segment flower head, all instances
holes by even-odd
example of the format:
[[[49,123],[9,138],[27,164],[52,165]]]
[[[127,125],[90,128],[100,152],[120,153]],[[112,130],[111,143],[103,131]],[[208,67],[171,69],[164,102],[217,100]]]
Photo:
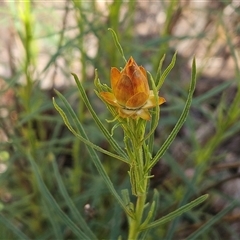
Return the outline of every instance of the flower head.
[[[153,92],[153,91],[149,89],[146,70],[142,66],[138,66],[134,59],[130,57],[123,70],[121,71],[114,67],[111,68],[111,82],[112,92],[100,92],[100,95],[104,101],[113,106],[117,108],[119,113],[120,117],[126,118],[129,117],[134,119],[139,117],[146,120],[150,120],[150,114],[148,110],[150,108],[152,108],[165,102],[165,98],[159,97],[157,102]]]

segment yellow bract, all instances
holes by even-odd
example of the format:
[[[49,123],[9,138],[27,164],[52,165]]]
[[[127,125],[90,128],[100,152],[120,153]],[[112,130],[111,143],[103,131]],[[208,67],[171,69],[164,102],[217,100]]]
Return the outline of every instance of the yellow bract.
[[[146,120],[150,120],[150,114],[148,109],[164,103],[165,99],[163,97],[159,97],[157,103],[153,91],[149,89],[146,70],[142,66],[138,66],[132,57],[130,57],[123,70],[121,71],[114,67],[111,68],[111,82],[112,92],[100,92],[100,95],[104,101],[111,105],[117,107],[120,117],[127,118],[127,117],[134,118],[140,117]]]

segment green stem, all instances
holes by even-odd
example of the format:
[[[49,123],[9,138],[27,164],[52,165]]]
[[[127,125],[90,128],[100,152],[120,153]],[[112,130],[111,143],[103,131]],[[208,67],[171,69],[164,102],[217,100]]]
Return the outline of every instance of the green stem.
[[[146,193],[137,197],[136,207],[135,212],[135,219],[132,219],[131,217],[129,224],[129,234],[128,238],[129,240],[136,239],[140,233],[140,228],[142,221],[142,217],[144,209],[144,207],[146,199]]]
[[[137,199],[134,212],[135,218],[129,218],[129,232],[128,239],[137,239],[140,233],[141,232],[140,227],[143,221],[142,220],[143,218],[144,208],[146,201],[147,190],[148,184],[149,179],[147,178],[144,170],[144,166],[143,151],[142,141],[144,134],[144,132],[139,125],[137,125],[136,121],[131,121],[132,125],[131,124],[132,129],[136,129],[136,131],[134,131],[136,135],[131,139],[132,141],[134,155],[134,159],[132,159],[132,169],[130,169],[131,174],[130,175],[133,193],[133,194],[137,196]]]

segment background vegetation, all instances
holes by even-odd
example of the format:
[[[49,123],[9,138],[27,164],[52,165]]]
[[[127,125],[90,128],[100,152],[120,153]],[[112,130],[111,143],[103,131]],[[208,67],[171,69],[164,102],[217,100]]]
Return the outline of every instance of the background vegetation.
[[[109,84],[109,72],[111,66],[125,66],[123,61],[114,44],[110,33],[107,29],[111,27],[116,31],[127,58],[133,56],[139,65],[146,67],[155,76],[160,59],[166,54],[165,63],[168,64],[177,49],[178,53],[176,65],[161,90],[161,94],[168,102],[161,107],[161,118],[155,137],[155,152],[166,138],[176,122],[183,108],[186,99],[190,77],[192,59],[196,55],[198,74],[198,82],[193,103],[189,117],[174,143],[153,170],[154,177],[151,182],[149,194],[156,188],[159,192],[159,209],[156,216],[160,217],[206,192],[210,196],[205,203],[163,227],[151,231],[151,239],[238,239],[240,232],[240,148],[240,65],[240,7],[238,1],[177,1],[63,1],[0,1],[0,187],[0,239],[76,239],[78,235],[76,226],[81,225],[90,233],[92,232],[83,224],[85,220],[98,239],[116,239],[121,234],[126,237],[127,229],[126,220],[120,208],[112,198],[92,163],[83,143],[79,142],[65,127],[60,116],[53,107],[52,98],[55,94],[53,88],[58,89],[74,107],[90,139],[95,143],[109,150],[109,146],[97,129],[81,101],[71,74],[72,71],[79,76],[96,111],[109,129],[113,126],[104,120],[111,118],[105,107],[95,95],[93,81],[96,67],[101,81]],[[107,172],[119,191],[129,186],[126,166],[120,162],[99,154]],[[116,130],[114,134],[121,144],[121,131]]]

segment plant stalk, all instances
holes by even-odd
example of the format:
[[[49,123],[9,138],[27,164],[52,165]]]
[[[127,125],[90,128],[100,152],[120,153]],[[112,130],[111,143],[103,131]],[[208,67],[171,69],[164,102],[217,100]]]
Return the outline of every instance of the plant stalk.
[[[142,142],[139,146],[139,144],[143,138],[144,134],[144,131],[139,130],[136,125],[131,129],[137,129],[136,133],[135,138],[132,138],[134,156],[136,157],[132,160],[133,164],[132,177],[130,173],[132,187],[133,191],[133,194],[137,196],[137,198],[135,208],[135,218],[129,218],[129,233],[128,238],[129,240],[133,239],[137,239],[141,231],[140,232],[140,227],[142,223],[143,214],[144,212],[144,208],[146,201],[147,190],[148,184],[149,179],[145,177],[144,166],[143,151]],[[136,122],[133,123],[136,124]]]
[[[135,211],[135,219],[130,218],[129,227],[129,233],[128,238],[129,240],[136,239],[137,239],[140,233],[140,227],[142,223],[142,218],[144,210],[144,207],[146,199],[146,192],[145,194],[139,195],[137,198],[136,206]]]

